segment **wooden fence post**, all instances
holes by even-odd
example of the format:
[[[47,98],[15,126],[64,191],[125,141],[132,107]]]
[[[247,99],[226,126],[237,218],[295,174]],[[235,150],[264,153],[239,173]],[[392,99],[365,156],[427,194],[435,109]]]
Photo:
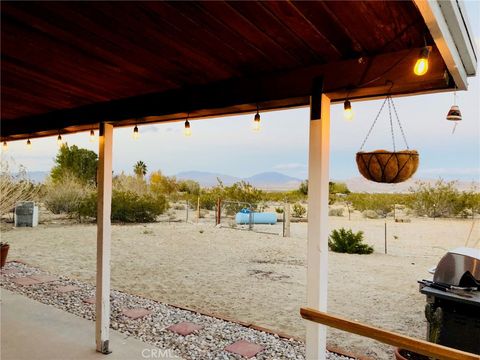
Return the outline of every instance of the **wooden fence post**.
[[[284,215],[285,213],[284,222],[284,237],[290,237],[290,221],[291,215],[290,204],[287,202],[284,206]]]

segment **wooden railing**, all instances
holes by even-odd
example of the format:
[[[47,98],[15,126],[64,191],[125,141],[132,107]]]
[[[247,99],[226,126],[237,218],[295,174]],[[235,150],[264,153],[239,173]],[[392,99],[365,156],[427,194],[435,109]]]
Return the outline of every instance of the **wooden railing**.
[[[342,330],[351,333],[374,339],[383,343],[412,351],[424,355],[438,359],[453,360],[480,360],[480,355],[470,353],[421,340],[384,330],[371,326],[346,319],[341,317],[335,316],[309,308],[301,308],[300,313],[304,319]]]

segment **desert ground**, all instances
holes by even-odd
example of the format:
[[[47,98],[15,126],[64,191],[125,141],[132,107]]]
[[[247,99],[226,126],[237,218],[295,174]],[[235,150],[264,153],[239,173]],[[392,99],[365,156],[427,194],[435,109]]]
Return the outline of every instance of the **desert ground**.
[[[112,239],[112,288],[208,313],[252,323],[300,338],[305,337],[305,323],[299,315],[299,308],[305,305],[306,291],[306,223],[292,223],[292,236],[286,239],[278,235],[282,230],[282,224],[270,226],[256,226],[254,231],[231,227],[217,228],[210,221],[187,223],[166,222],[136,225],[114,225]],[[426,322],[424,316],[425,296],[419,293],[417,279],[431,279],[428,269],[435,266],[446,250],[464,245],[472,225],[472,220],[412,219],[411,223],[395,223],[391,218],[387,219],[388,254],[384,254],[384,220],[367,220],[357,214],[350,220],[344,217],[330,217],[330,229],[343,227],[365,231],[365,241],[376,248],[372,255],[329,254],[329,312],[383,328],[424,339],[426,332]],[[61,221],[53,221],[34,228],[15,228],[3,226],[1,239],[10,243],[9,259],[19,259],[48,271],[93,283],[95,279],[96,230],[95,224],[66,224]],[[328,343],[341,349],[377,359],[391,358],[391,347],[360,337],[329,329]],[[478,223],[471,237],[476,239],[480,238],[480,231]]]

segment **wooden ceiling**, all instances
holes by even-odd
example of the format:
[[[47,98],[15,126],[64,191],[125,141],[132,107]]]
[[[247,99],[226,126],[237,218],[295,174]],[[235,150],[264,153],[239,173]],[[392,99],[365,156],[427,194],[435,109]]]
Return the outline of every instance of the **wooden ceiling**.
[[[90,129],[102,121],[113,121],[116,125],[180,119],[190,112],[193,117],[214,116],[254,110],[257,104],[263,109],[308,105],[312,79],[319,76],[324,77],[324,89],[335,100],[383,95],[390,90],[394,95],[447,88],[445,65],[437,50],[433,49],[429,74],[421,78],[415,77],[411,69],[425,38],[432,44],[424,22],[412,1],[300,2],[275,1],[223,2],[194,2],[2,2],[1,17],[1,139],[17,139]]]

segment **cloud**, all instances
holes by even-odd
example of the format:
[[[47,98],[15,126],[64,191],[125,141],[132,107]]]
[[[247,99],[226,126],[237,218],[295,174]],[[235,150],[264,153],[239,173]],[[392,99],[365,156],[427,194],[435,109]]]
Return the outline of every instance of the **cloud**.
[[[307,168],[306,164],[302,163],[288,163],[284,164],[279,164],[274,166],[274,169],[277,170],[284,170],[282,171],[289,170],[302,170]]]

